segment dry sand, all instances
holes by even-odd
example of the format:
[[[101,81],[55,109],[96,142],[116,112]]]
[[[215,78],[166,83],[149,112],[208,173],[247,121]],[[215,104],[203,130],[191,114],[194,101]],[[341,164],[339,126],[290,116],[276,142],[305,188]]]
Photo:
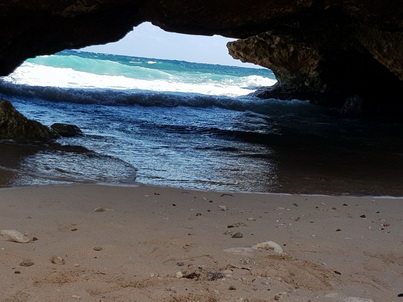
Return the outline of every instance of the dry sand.
[[[8,241],[4,231],[0,239],[0,301],[103,301],[273,301],[376,302],[403,301],[403,254],[403,199],[343,197],[207,192],[147,186],[133,187],[119,187],[95,185],[14,188],[0,190],[0,230],[16,230],[26,235],[32,242],[20,243]],[[281,254],[273,250],[251,249],[255,244],[273,240],[285,251]]]

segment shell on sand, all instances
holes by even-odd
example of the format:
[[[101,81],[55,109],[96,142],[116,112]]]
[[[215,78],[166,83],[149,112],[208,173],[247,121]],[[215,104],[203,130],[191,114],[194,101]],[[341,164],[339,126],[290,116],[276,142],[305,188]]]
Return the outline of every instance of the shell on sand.
[[[283,249],[280,245],[275,242],[271,241],[266,241],[268,242],[259,243],[253,246],[252,249],[270,250],[273,250],[275,253],[282,254],[284,253]]]
[[[20,243],[28,243],[32,240],[23,234],[15,230],[0,230],[0,237],[2,240]]]
[[[231,248],[224,250],[226,252],[243,255],[248,255],[254,251],[259,250],[261,250],[272,251],[279,254],[284,254],[283,248],[278,244],[276,242],[270,241],[265,241],[267,242],[259,243],[251,247],[243,247]]]

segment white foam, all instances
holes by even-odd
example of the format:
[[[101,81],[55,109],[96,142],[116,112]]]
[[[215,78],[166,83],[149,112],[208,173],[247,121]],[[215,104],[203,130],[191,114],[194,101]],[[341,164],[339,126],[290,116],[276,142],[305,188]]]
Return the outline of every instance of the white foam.
[[[269,86],[273,85],[277,81],[260,76],[252,76],[242,77],[236,80],[227,80],[217,81],[207,80],[199,83],[185,82],[184,79],[180,79],[173,77],[168,77],[165,79],[147,79],[131,78],[123,76],[102,75],[79,71],[74,70],[70,68],[59,68],[35,64],[26,61],[23,65],[16,69],[14,73],[2,80],[15,84],[20,84],[34,86],[69,88],[80,88],[124,90],[148,90],[162,92],[175,92],[194,93],[207,95],[237,97],[249,94],[254,91],[250,87]]]

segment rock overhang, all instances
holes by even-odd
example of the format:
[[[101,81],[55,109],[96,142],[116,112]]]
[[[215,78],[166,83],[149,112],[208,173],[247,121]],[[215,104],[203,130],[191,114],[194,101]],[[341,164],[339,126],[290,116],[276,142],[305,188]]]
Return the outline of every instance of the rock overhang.
[[[42,0],[31,1],[15,0],[0,3],[0,37],[2,41],[0,48],[0,75],[8,75],[27,58],[59,51],[119,40],[134,27],[143,22],[149,21],[167,31],[189,34],[210,35],[216,34],[241,40],[228,45],[231,56],[272,69],[279,81],[275,87],[259,95],[263,97],[293,98],[308,99],[315,103],[328,105],[341,106],[353,96],[363,101],[369,110],[378,110],[382,103],[387,107],[403,107],[398,100],[403,94],[403,7],[398,1],[352,0],[289,0],[216,1],[152,0],[145,1],[119,0],[48,1]]]

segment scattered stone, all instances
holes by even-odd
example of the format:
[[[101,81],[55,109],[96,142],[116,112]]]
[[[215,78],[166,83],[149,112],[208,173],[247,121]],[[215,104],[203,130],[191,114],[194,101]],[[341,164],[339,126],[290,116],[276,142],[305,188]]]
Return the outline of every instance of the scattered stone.
[[[94,247],[94,249],[93,247],[94,251],[101,251],[104,249],[101,247]]]
[[[53,123],[50,128],[59,134],[60,136],[67,137],[82,136],[83,134],[81,130],[78,126],[70,124],[58,123]]]
[[[230,287],[229,285],[229,290],[236,290],[236,287],[231,285]]]
[[[231,276],[233,272],[232,270],[228,269],[227,269],[222,272],[226,277],[227,277]]]
[[[106,209],[101,207],[98,207],[94,209],[94,212],[102,212],[106,211]]]
[[[266,241],[268,242],[259,243],[253,246],[252,249],[269,250],[273,250],[275,253],[282,254],[284,253],[283,249],[280,245],[275,242],[271,241]]]
[[[227,209],[228,208],[224,205],[218,205],[218,206],[221,212],[222,211],[226,211]]]
[[[176,274],[177,278],[183,278],[190,279],[198,281],[200,280],[207,281],[217,281],[217,280],[225,278],[225,276],[223,273],[219,272],[206,272],[199,271],[195,272],[185,273],[179,272]]]
[[[190,273],[183,275],[183,278],[190,279],[194,279],[198,280],[201,274],[202,273],[195,272],[191,272],[193,273]]]
[[[227,226],[227,228],[243,227],[244,227],[248,226],[244,223],[242,222],[238,222],[234,223],[230,225]]]
[[[206,275],[206,279],[209,281],[214,281],[225,278],[225,275],[223,273],[217,272],[207,272]]]
[[[23,234],[15,230],[0,230],[0,237],[2,240],[14,242],[19,243],[28,243],[32,240]]]
[[[359,217],[365,219],[366,217],[366,215],[362,215]]]
[[[17,271],[19,270],[13,272],[16,274],[21,274],[21,271]]]
[[[177,262],[176,265],[181,267],[182,266],[186,265],[185,264],[184,262]]]
[[[21,262],[20,265],[20,266],[25,267],[29,267],[34,265],[34,262],[30,260],[25,260]]]
[[[51,263],[59,265],[63,265],[65,264],[65,260],[61,257],[57,256],[52,256],[50,260],[51,262]]]
[[[235,233],[233,236],[232,234],[232,238],[243,238],[243,234],[239,232]]]

